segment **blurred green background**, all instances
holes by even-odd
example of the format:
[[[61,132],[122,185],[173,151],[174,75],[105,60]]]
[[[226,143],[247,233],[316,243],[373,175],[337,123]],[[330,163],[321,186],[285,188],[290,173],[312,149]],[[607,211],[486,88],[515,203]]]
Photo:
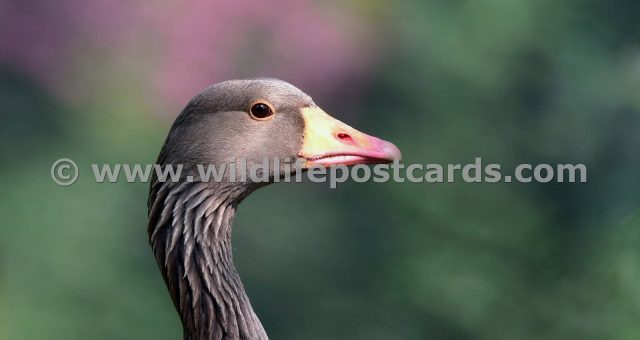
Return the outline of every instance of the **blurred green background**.
[[[361,130],[394,142],[403,152],[405,163],[472,163],[475,156],[509,169],[520,163],[586,163],[589,183],[472,184],[348,183],[330,191],[325,184],[277,184],[258,191],[242,203],[234,228],[235,261],[254,306],[271,339],[640,339],[640,29],[638,1],[557,0],[351,1],[159,1],[90,0],[28,1],[0,0],[0,177],[0,339],[179,339],[182,330],[146,240],[146,183],[95,184],[90,177],[90,163],[153,163],[174,117],[192,96],[206,85],[231,78],[269,76],[288,80],[310,94],[327,112]],[[58,187],[49,177],[51,163],[62,157],[71,157],[80,165],[80,180],[71,187]]]

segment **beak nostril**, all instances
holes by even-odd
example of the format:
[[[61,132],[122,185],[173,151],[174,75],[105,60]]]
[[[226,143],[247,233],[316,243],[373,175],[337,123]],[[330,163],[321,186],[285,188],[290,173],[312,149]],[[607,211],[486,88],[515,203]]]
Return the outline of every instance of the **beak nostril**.
[[[348,134],[346,133],[338,133],[337,136],[338,139],[348,141],[353,141],[352,137]]]

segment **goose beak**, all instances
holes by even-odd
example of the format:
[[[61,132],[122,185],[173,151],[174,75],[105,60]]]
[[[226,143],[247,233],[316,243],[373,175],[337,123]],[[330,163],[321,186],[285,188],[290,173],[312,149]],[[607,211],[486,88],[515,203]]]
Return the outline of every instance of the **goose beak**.
[[[351,127],[332,117],[318,107],[306,107],[301,110],[305,124],[303,145],[299,155],[304,161],[304,167],[342,165],[369,164],[389,163],[401,159],[401,152],[394,144],[363,133]]]

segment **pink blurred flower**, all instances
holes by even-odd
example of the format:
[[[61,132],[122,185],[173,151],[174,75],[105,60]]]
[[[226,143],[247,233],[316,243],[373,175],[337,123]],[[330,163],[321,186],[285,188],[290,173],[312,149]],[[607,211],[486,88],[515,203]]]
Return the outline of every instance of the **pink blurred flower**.
[[[135,21],[135,11],[131,11],[133,2],[110,0],[99,0],[85,1],[79,0],[45,1],[36,2],[12,0],[0,2],[0,61],[20,69],[51,88],[64,87],[66,72],[69,66],[68,61],[72,54],[81,52],[77,43],[84,41],[90,41],[108,48],[126,36]]]
[[[183,105],[188,99],[208,84],[231,78],[263,76],[277,77],[291,82],[312,93],[330,93],[337,90],[337,85],[347,83],[363,74],[370,67],[374,53],[366,38],[354,34],[356,27],[363,25],[347,14],[332,12],[311,1],[275,0],[267,2],[256,0],[201,0],[164,2],[161,6],[139,1],[107,0],[65,0],[36,3],[14,0],[0,4],[0,60],[19,68],[58,93],[64,93],[66,87],[76,91],[86,90],[85,81],[82,72],[74,72],[73,59],[88,54],[93,56],[97,65],[102,63],[128,65],[151,64],[140,83],[150,88],[140,91],[164,100],[173,108]],[[132,55],[141,58],[150,47],[146,60],[129,60]],[[85,51],[89,48],[104,52]]]

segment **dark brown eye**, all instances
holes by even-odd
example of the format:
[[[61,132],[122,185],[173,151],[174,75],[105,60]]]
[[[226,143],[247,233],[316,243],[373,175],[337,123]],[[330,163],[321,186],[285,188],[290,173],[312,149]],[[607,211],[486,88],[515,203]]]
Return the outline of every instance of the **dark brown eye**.
[[[251,106],[250,112],[253,117],[260,120],[266,119],[272,116],[274,113],[272,109],[268,104],[262,103],[257,103]]]

